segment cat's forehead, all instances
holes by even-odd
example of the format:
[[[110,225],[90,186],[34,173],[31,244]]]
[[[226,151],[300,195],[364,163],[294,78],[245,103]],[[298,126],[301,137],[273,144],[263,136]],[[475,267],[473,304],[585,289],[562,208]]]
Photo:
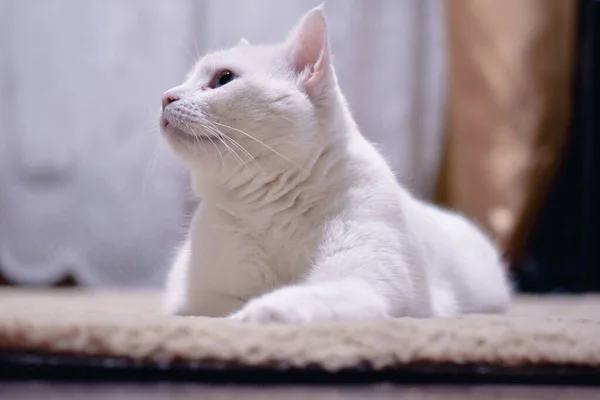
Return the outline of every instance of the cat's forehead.
[[[228,49],[213,52],[205,55],[197,61],[190,75],[200,78],[205,78],[212,75],[216,71],[223,69],[230,69],[237,73],[258,72],[271,72],[275,69],[280,69],[282,60],[280,50],[275,46],[239,46]]]

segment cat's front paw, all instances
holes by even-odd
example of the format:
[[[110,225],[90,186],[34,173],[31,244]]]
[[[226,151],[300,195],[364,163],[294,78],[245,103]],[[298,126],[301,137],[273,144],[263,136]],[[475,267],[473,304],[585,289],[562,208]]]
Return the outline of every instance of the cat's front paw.
[[[231,319],[238,320],[243,322],[260,323],[293,323],[308,322],[316,320],[316,313],[305,305],[295,305],[290,302],[282,302],[276,301],[267,297],[251,301],[239,311],[230,316]]]
[[[243,322],[262,323],[302,323],[320,321],[332,321],[383,318],[389,316],[380,302],[374,302],[355,294],[351,301],[346,295],[335,296],[335,293],[328,293],[321,288],[292,287],[283,289],[250,301],[239,311],[233,314],[229,318]]]
[[[165,293],[162,302],[162,308],[163,312],[169,315],[180,316],[186,316],[191,314],[189,310],[189,306],[183,294],[175,292],[170,291]]]

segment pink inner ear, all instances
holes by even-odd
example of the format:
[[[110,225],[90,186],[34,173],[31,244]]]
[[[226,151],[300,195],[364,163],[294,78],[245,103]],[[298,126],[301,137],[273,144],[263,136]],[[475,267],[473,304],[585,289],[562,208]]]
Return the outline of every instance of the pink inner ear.
[[[327,30],[325,20],[321,9],[317,8],[310,11],[303,19],[288,41],[287,46],[290,52],[292,64],[297,72],[302,72],[308,67],[312,73],[323,65],[321,58],[328,55],[327,34]]]

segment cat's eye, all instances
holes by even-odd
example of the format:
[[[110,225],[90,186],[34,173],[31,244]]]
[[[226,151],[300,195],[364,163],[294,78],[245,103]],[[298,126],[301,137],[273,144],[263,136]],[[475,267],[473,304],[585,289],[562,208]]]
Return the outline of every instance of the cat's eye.
[[[232,81],[236,77],[234,73],[232,71],[224,69],[216,73],[211,81],[210,87],[214,89],[223,86]]]

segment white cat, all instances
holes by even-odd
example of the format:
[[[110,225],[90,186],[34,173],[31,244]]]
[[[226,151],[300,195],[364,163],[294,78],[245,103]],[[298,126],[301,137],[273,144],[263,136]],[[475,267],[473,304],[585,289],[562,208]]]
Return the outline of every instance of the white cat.
[[[236,47],[203,56],[184,83],[164,93],[161,128],[170,145],[189,167],[195,192],[204,199],[194,216],[188,238],[170,272],[166,289],[166,311],[178,315],[226,316],[243,321],[268,322],[296,322],[367,319],[409,316],[418,317],[449,316],[467,312],[500,312],[509,304],[510,290],[499,254],[490,241],[463,217],[421,202],[399,185],[385,160],[359,132],[337,83],[328,45],[326,23],[321,6],[310,11],[283,44],[255,47],[243,39]]]

